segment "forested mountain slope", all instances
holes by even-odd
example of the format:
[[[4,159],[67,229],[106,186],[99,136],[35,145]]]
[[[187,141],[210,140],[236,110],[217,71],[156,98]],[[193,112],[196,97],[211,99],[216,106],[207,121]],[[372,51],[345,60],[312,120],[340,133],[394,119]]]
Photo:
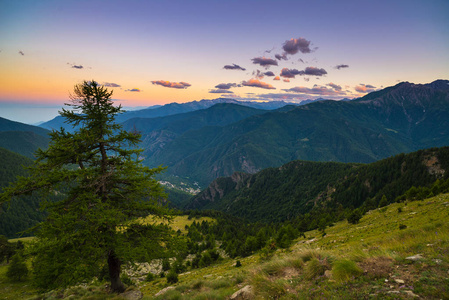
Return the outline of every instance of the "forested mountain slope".
[[[164,165],[168,167],[166,174],[198,181],[203,187],[214,179],[223,176],[229,176],[236,171],[254,173],[264,168],[281,165],[293,160],[327,161],[368,163],[400,153],[415,151],[419,149],[449,145],[449,92],[446,88],[448,81],[437,81],[426,85],[402,83],[368,95],[355,101],[321,101],[287,110],[279,110],[253,116],[225,126],[207,127],[187,131],[165,144],[158,150],[153,153],[147,153],[144,163],[151,166]]]
[[[0,235],[4,235],[10,238],[18,237],[20,232],[28,229],[44,219],[45,213],[39,210],[38,198],[36,194],[32,196],[27,196],[19,199],[15,199],[9,203],[5,204],[0,207]],[[2,148],[0,148],[0,157],[2,158],[0,161],[0,192],[3,187],[8,186],[10,182],[14,182],[17,176],[26,176],[27,171],[23,168],[32,164],[32,160],[26,157]],[[29,233],[24,236],[30,235]]]
[[[438,179],[445,180],[449,179],[449,147],[422,150],[408,154],[402,154],[369,164],[293,161],[279,168],[269,168],[254,174],[235,173],[231,177],[219,178],[211,183],[208,188],[192,198],[185,209],[213,209],[218,210],[253,221],[276,222],[291,219],[319,208],[356,208],[364,205],[370,208],[376,208],[384,194],[388,202],[394,202],[395,198],[403,194],[413,186],[424,186],[432,184]]]
[[[30,158],[34,157],[34,152],[39,148],[47,148],[49,141],[48,130],[42,128],[13,121],[0,117],[0,147],[1,147],[20,154]]]

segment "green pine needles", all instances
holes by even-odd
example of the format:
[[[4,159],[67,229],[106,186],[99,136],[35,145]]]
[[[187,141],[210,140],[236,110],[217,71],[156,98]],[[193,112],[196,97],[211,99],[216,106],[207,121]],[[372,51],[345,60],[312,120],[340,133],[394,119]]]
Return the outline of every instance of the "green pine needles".
[[[51,142],[48,150],[37,150],[38,158],[30,169],[30,177],[22,177],[13,185],[7,188],[1,196],[0,204],[16,196],[30,193],[37,190],[41,192],[42,206],[48,213],[48,218],[36,228],[37,243],[33,249],[36,255],[32,265],[36,282],[41,288],[50,289],[90,280],[95,276],[107,265],[113,291],[120,292],[126,288],[120,279],[121,264],[138,260],[146,260],[159,251],[168,235],[166,226],[152,224],[144,225],[137,219],[150,214],[159,217],[167,217],[167,210],[159,204],[164,196],[163,189],[153,177],[162,171],[161,167],[151,169],[142,165],[140,156],[141,150],[134,149],[140,141],[140,133],[123,131],[121,125],[114,123],[116,115],[122,112],[121,106],[115,107],[111,99],[112,93],[95,81],[85,82],[75,86],[68,109],[64,109],[59,113],[76,129],[72,134],[63,129],[51,133]],[[56,202],[46,201],[53,194],[63,195],[62,200]]]

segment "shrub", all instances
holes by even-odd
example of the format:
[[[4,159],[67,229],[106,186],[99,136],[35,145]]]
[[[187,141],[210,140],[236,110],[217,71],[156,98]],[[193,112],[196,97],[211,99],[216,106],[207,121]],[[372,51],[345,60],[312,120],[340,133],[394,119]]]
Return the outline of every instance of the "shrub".
[[[408,228],[407,227],[407,225],[401,224],[399,226],[400,231],[401,230]]]
[[[130,277],[125,273],[124,272],[121,276],[121,280],[126,286],[130,286],[135,284],[134,283]]]
[[[149,272],[146,277],[145,281],[150,282],[154,280],[155,279],[155,275],[153,273]]]
[[[236,267],[241,267],[242,265],[240,261],[241,260],[237,260],[235,266]]]
[[[335,280],[340,281],[347,281],[354,277],[359,275],[363,272],[356,264],[356,263],[350,260],[339,260],[334,263],[332,269],[332,273]]]
[[[15,254],[12,258],[11,262],[7,269],[6,276],[13,281],[20,281],[26,278],[28,274],[28,269],[24,260],[20,254]]]
[[[174,270],[170,270],[166,276],[167,282],[168,283],[177,283],[178,281],[178,275]]]
[[[305,268],[305,272],[304,274],[306,279],[310,280],[316,277],[323,275],[325,271],[325,266],[321,264],[319,260],[317,258],[313,258],[306,264]]]

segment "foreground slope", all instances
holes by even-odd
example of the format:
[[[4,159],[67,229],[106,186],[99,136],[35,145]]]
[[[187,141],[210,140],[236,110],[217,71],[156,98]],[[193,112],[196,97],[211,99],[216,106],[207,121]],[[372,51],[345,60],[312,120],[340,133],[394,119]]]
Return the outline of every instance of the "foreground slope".
[[[265,169],[255,174],[235,173],[230,177],[219,178],[211,183],[208,188],[192,198],[185,209],[210,209],[219,210],[235,216],[242,217],[252,221],[262,221],[266,222],[283,221],[308,212],[315,208],[328,208],[337,209],[340,205],[344,208],[355,208],[363,205],[376,208],[384,195],[388,202],[394,202],[395,198],[403,194],[413,186],[423,186],[430,185],[438,179],[449,179],[449,147],[422,150],[408,154],[402,154],[366,165],[347,163],[329,163],[301,161],[293,161],[279,168],[271,168]]]
[[[281,165],[293,160],[353,162],[368,163],[400,153],[431,147],[449,145],[449,90],[446,88],[448,81],[437,81],[433,83],[424,85],[405,82],[368,95],[356,101],[321,101],[287,110],[280,110],[254,116],[226,126],[208,127],[188,131],[166,144],[164,148],[145,158],[145,162],[151,166],[163,164],[168,167],[166,174],[197,180],[203,186],[218,177],[231,175],[235,171],[254,173],[264,168]]]

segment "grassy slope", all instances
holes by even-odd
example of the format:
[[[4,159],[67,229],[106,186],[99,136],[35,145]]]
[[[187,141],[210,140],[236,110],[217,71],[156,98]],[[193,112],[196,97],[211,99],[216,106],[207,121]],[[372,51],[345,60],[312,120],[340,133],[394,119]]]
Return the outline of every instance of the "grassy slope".
[[[408,298],[411,292],[425,299],[445,299],[449,297],[449,276],[447,272],[449,264],[449,195],[441,195],[434,198],[407,203],[397,203],[370,212],[362,218],[359,224],[351,225],[344,221],[326,229],[326,234],[323,238],[318,231],[306,232],[307,239],[298,241],[289,251],[278,251],[270,261],[261,262],[258,254],[241,260],[243,267],[235,268],[235,260],[226,260],[220,264],[205,268],[194,270],[180,276],[175,289],[166,293],[163,299],[204,299],[208,298],[217,299],[224,298],[247,284],[254,286],[256,298],[266,299],[271,297],[309,299],[360,299],[372,297],[376,299],[394,299]],[[165,279],[159,279],[151,283],[147,283],[141,288],[148,299],[161,289],[167,286]],[[349,275],[349,279],[344,278],[338,268],[345,261],[353,262],[359,268],[354,271],[349,267],[344,268]],[[424,257],[422,261],[413,262],[404,258],[420,253]],[[407,225],[406,229],[399,229],[399,225]],[[326,270],[332,271],[326,273],[330,278],[323,275]]]
[[[206,268],[192,270],[179,276],[179,281],[173,289],[164,294],[160,299],[224,299],[245,285],[252,285],[256,299],[278,298],[287,299],[372,299],[406,299],[412,293],[426,299],[449,299],[449,276],[447,272],[449,265],[449,193],[421,201],[405,203],[395,203],[384,208],[371,211],[361,219],[360,224],[350,225],[344,220],[327,229],[324,238],[319,231],[306,232],[307,238],[299,240],[291,249],[276,252],[271,259],[262,261],[259,254],[241,259],[242,267],[234,268],[235,260],[225,259],[220,263]],[[5,278],[6,266],[0,266],[0,299],[15,299],[21,295],[26,296],[34,293],[29,281],[21,284],[11,284]],[[144,299],[153,299],[157,292],[168,286],[164,278],[159,278],[149,283],[140,283],[139,287],[144,294]],[[101,288],[92,288],[92,292],[84,292],[85,296],[78,299],[120,299],[113,295],[98,294]],[[419,253],[424,258],[420,261],[413,262],[405,258]],[[180,228],[190,220],[181,219],[179,223]],[[406,229],[399,229],[400,225],[406,225]]]

